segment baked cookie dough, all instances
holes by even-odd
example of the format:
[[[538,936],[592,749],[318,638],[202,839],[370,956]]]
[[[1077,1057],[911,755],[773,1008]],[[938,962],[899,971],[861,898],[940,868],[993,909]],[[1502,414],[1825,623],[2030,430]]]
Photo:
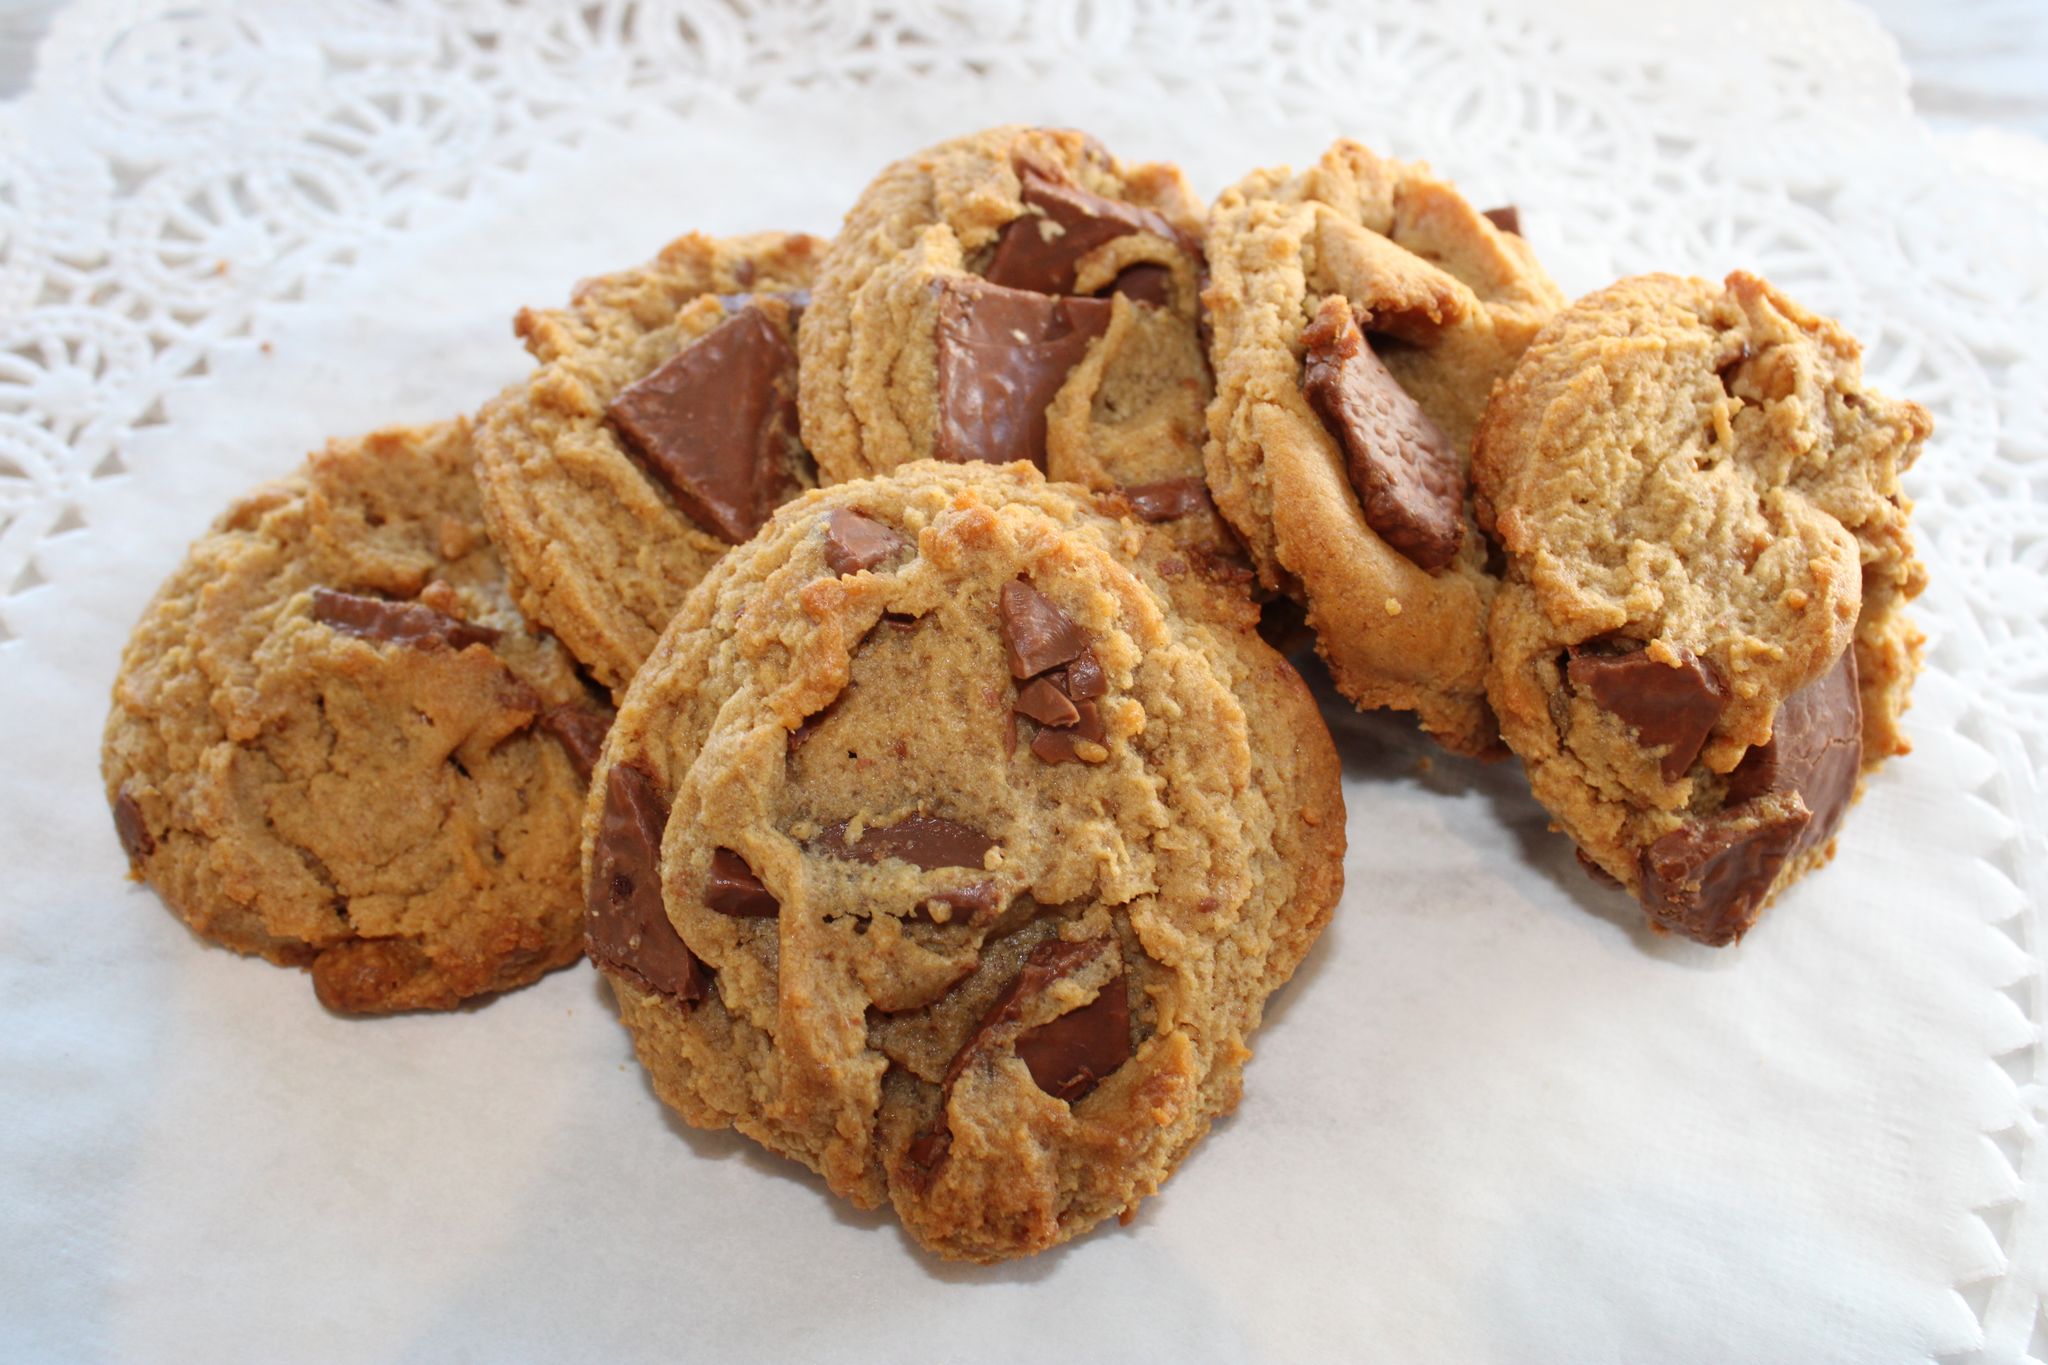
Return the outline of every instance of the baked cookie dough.
[[[616,694],[622,690],[689,589],[728,548],[749,538],[777,504],[816,482],[811,462],[799,443],[794,332],[823,242],[800,234],[766,233],[719,240],[692,234],[671,243],[647,266],[582,282],[564,311],[522,310],[514,324],[540,368],[485,407],[477,422],[477,475],[492,536],[510,568],[516,602]]]
[[[1211,385],[1198,326],[1201,210],[1176,167],[1121,164],[1093,139],[1075,131],[1008,126],[949,141],[890,166],[863,192],[825,256],[800,339],[803,433],[826,482],[865,477],[920,459],[998,463],[1028,459],[1054,479],[1127,494],[1126,514],[1160,525],[1204,566],[1243,577],[1241,555],[1215,515],[1203,482],[1204,409]]]
[[[1546,327],[1493,399],[1474,446],[1478,514],[1507,552],[1507,575],[1492,609],[1490,695],[1506,741],[1523,759],[1535,791],[1588,864],[1636,894],[1654,925],[1714,945],[1738,940],[1779,890],[1832,856],[1834,835],[1866,772],[1908,747],[1900,731],[1922,639],[1901,609],[1924,585],[1899,481],[1932,429],[1925,409],[1863,387],[1859,346],[1833,322],[1810,314],[1757,277],[1737,271],[1721,285],[1659,274],[1629,279],[1578,301]]]
[[[1223,193],[1209,213],[1206,244],[1212,280],[1205,292],[1216,392],[1207,409],[1207,477],[1217,505],[1242,538],[1262,584],[1300,599],[1339,690],[1361,707],[1409,709],[1444,746],[1471,754],[1497,749],[1498,737],[1484,698],[1487,611],[1493,588],[1486,547],[1466,509],[1466,451],[1492,384],[1509,368],[1562,298],[1514,227],[1513,209],[1480,213],[1423,165],[1382,159],[1355,142],[1339,141],[1310,169],[1257,171]]]
[[[1046,483],[1029,465],[923,464],[803,495],[715,568],[690,596],[627,695],[596,775],[585,823],[589,941],[659,1095],[694,1126],[734,1128],[821,1173],[834,1191],[864,1208],[892,1201],[910,1235],[943,1258],[991,1261],[1044,1249],[1137,1206],[1239,1096],[1247,1037],[1325,923],[1341,887],[1344,824],[1336,755],[1300,676],[1257,638],[1250,600],[1196,575],[1158,576],[1154,533],[1089,512],[1073,487]]]
[[[333,442],[293,477],[259,488],[230,507],[159,591],[126,646],[104,739],[103,772],[117,830],[132,867],[198,935],[283,965],[307,966],[326,1006],[349,1014],[448,1008],[476,996],[521,985],[581,954],[578,828],[587,778],[609,719],[556,645],[530,629],[513,606],[481,519],[467,423],[455,422]]]

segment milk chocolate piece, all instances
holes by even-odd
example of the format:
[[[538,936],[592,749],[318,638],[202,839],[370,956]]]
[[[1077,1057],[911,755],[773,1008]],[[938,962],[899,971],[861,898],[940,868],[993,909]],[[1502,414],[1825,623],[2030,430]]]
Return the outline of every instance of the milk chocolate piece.
[[[1049,677],[1040,677],[1021,687],[1012,706],[1015,711],[1043,725],[1055,727],[1074,724],[1079,718],[1079,712],[1074,704]]]
[[[1003,584],[999,599],[999,622],[1010,671],[1017,680],[1030,678],[1074,659],[1084,650],[1085,640],[1071,617],[1022,578]]]
[[[828,516],[825,538],[825,558],[828,569],[836,575],[844,576],[871,569],[891,558],[907,546],[904,538],[886,525],[861,513],[845,509],[833,509]]]
[[[558,740],[579,776],[587,783],[591,776],[614,718],[613,712],[576,704],[566,704],[547,708],[538,718],[538,726]]]
[[[742,543],[758,531],[778,504],[798,489],[795,467],[800,457],[796,400],[797,355],[782,332],[758,305],[749,304],[617,395],[607,409],[614,425],[692,521],[731,544]]]
[[[1128,1005],[1123,973],[1118,973],[1090,1004],[1018,1035],[1015,1048],[1041,1089],[1067,1101],[1079,1099],[1129,1058]],[[1073,942],[1054,938],[1038,945],[949,1065],[944,1082],[947,1091],[976,1054],[989,1046],[991,1035],[1020,1018],[1031,1004],[1061,978],[1084,968],[1112,946],[1109,938]]]
[[[1194,514],[1209,506],[1209,497],[1204,480],[1196,475],[1181,478],[1128,487],[1123,490],[1123,496],[1135,515],[1147,523],[1159,523]]]
[[[716,913],[740,918],[773,918],[779,913],[779,903],[739,854],[721,846],[714,851],[703,891],[705,905]]]
[[[1738,939],[1754,921],[1764,899],[1786,862],[1803,856],[1833,836],[1853,796],[1861,764],[1861,711],[1854,651],[1850,649],[1818,680],[1790,695],[1778,708],[1772,740],[1751,749],[1730,776],[1723,809],[1658,838],[1642,855],[1642,901],[1654,920],[1705,943],[1718,946]]]
[[[1704,944],[1719,947],[1739,939],[1754,922],[1763,899],[1812,818],[1802,803],[1795,800],[1764,810],[1747,806],[1688,824],[1655,840],[1641,855],[1642,904],[1656,923]]]
[[[312,615],[315,620],[334,629],[372,641],[397,643],[420,649],[465,648],[474,644],[492,645],[500,636],[499,630],[469,623],[421,603],[394,601],[318,587],[312,590]]]
[[[967,914],[972,921],[985,917],[997,907],[1000,897],[994,880],[982,879],[967,884],[961,887],[942,890],[930,894],[926,900],[942,902],[957,912]]]
[[[979,831],[949,819],[917,813],[886,826],[867,826],[853,843],[847,844],[845,833],[847,822],[835,822],[822,829],[811,846],[830,856],[872,864],[893,856],[927,870],[949,867],[982,868],[986,854],[998,841]]]
[[[1047,425],[1046,409],[1092,340],[1106,330],[1113,309],[1109,300],[1051,296],[996,286],[968,276],[941,283],[935,335],[938,413],[933,458],[955,462],[1029,460],[1044,469]]]
[[[1142,264],[1129,267],[1120,272],[1113,281],[1109,292],[1114,295],[1122,295],[1139,304],[1162,308],[1170,305],[1172,273],[1167,267],[1155,264]]]
[[[1111,240],[1137,232],[1148,232],[1179,245],[1181,233],[1159,213],[1097,194],[1069,182],[1056,171],[1028,163],[1018,166],[1022,200],[1028,209],[1038,209],[1012,221],[1002,229],[984,277],[992,284],[1051,295],[1072,294],[1080,259]]]
[[[1312,324],[1301,334],[1306,353],[1302,390],[1345,451],[1347,470],[1368,524],[1383,541],[1425,570],[1438,570],[1453,561],[1463,538],[1463,477],[1458,450],[1399,384],[1367,344],[1343,296],[1325,297]]]
[[[668,816],[668,803],[653,777],[635,764],[617,763],[609,770],[599,831],[593,850],[586,908],[586,948],[594,959],[685,1005],[704,999],[708,988],[708,972],[678,935],[666,913],[659,871],[660,844]]]
[[[1792,853],[1796,857],[1832,837],[1851,803],[1861,769],[1861,713],[1859,680],[1854,651],[1851,647],[1819,678],[1788,696],[1778,708],[1771,740],[1750,750],[1730,776],[1726,800],[1731,804],[1753,800],[1774,792],[1797,792],[1814,817]]]
[[[1728,693],[1712,666],[1681,647],[1673,649],[1680,662],[1670,666],[1652,657],[1645,648],[1635,647],[1601,653],[1598,645],[1572,649],[1566,672],[1571,686],[1633,729],[1644,748],[1664,748],[1659,770],[1667,783],[1683,778],[1727,705]]]
[[[139,868],[155,850],[156,843],[139,805],[124,785],[117,793],[112,806],[112,813],[118,839],[132,866]]]
[[[1021,1034],[1015,1046],[1038,1086],[1053,1097],[1072,1103],[1093,1091],[1103,1078],[1118,1069],[1130,1055],[1129,1016],[1125,979],[1121,973],[1104,984],[1093,1002]]]
[[[1091,648],[1083,648],[1065,670],[1065,680],[1062,689],[1069,698],[1077,702],[1098,698],[1106,694],[1108,687],[1106,674]]]
[[[1103,744],[1105,732],[1101,724],[1097,704],[1092,701],[1076,702],[1077,720],[1066,728],[1043,728],[1032,738],[1031,751],[1043,761],[1050,763],[1084,761],[1077,745],[1083,741],[1098,745]]]
[[[1481,214],[1499,230],[1517,236],[1521,236],[1518,208],[1513,204],[1484,210]]]

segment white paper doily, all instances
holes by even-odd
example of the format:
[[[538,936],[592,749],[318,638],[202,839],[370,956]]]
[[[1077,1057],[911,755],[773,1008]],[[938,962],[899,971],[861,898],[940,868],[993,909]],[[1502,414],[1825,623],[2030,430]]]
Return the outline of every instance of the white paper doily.
[[[0,1357],[13,1359],[759,1356],[1879,1360],[2040,1358],[2048,1238],[2041,1033],[2048,842],[2048,192],[1953,159],[1913,120],[1893,47],[1867,15],[1829,0],[1733,0],[1702,6],[1048,0],[875,3],[85,0],[58,17],[26,97],[0,110],[0,803],[0,1209]],[[1742,950],[1717,956],[1651,940],[1583,883],[1511,771],[1440,762],[1424,776],[1402,728],[1341,714],[1354,853],[1339,922],[1271,1014],[1244,1104],[1130,1228],[994,1273],[939,1267],[749,1143],[664,1124],[586,968],[453,1018],[351,1023],[322,1016],[297,976],[196,947],[145,891],[122,888],[94,765],[118,645],[152,588],[223,501],[332,434],[465,409],[524,368],[505,319],[686,229],[831,228],[883,159],[1006,116],[1086,125],[1125,155],[1178,159],[1207,193],[1253,166],[1308,159],[1338,133],[1433,162],[1484,202],[1519,202],[1530,236],[1569,291],[1641,269],[1759,269],[1866,340],[1873,379],[1934,409],[1940,431],[1909,481],[1934,582],[1918,613],[1933,642],[1909,730],[1919,750],[1875,782],[1831,870],[1782,902]]]

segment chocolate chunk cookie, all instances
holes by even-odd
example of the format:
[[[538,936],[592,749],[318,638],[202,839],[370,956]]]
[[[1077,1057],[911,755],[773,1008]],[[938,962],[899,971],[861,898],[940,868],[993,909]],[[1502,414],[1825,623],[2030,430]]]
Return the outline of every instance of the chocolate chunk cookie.
[[[865,1208],[891,1200],[913,1237],[944,1257],[989,1261],[1043,1249],[1136,1206],[1239,1095],[1246,1036],[1320,931],[1340,890],[1344,830],[1335,751],[1312,699],[1292,668],[1258,639],[1250,600],[1197,575],[1160,576],[1157,533],[1097,514],[1025,465],[923,463],[803,495],[698,585],[629,691],[599,767],[585,822],[589,942],[661,1097],[693,1125],[734,1128],[822,1173],[835,1191]]]
[[[862,477],[920,459],[997,463],[1028,459],[1055,479],[1130,494],[1126,514],[1163,525],[1174,540],[1224,566],[1240,555],[1214,513],[1202,482],[1203,410],[1211,387],[1197,325],[1201,211],[1177,169],[1162,165],[1124,166],[1092,139],[1075,132],[1005,126],[942,144],[889,167],[860,197],[824,258],[801,340],[803,433],[827,482]]]
[[[620,693],[689,588],[731,547],[756,532],[776,505],[817,481],[797,427],[795,334],[822,242],[800,234],[769,233],[717,241],[693,234],[671,243],[647,266],[583,282],[565,311],[521,311],[515,325],[540,368],[484,408],[477,430],[478,476],[493,539],[509,564],[516,601],[604,683]]]
[[[334,442],[291,478],[256,490],[228,510],[160,590],[128,642],[103,743],[103,769],[118,834],[133,867],[198,935],[284,965],[308,966],[322,1003],[351,1014],[451,1007],[472,997],[524,984],[579,956],[581,927],[577,832],[586,780],[609,718],[555,644],[531,630],[512,605],[500,563],[485,536],[466,422]]]
[[[1493,607],[1490,694],[1506,740],[1523,759],[1535,791],[1589,864],[1634,892],[1656,926],[1714,945],[1738,940],[1777,891],[1831,856],[1834,835],[1864,773],[1907,748],[1898,726],[1918,664],[1920,637],[1901,609],[1924,585],[1899,481],[1932,428],[1925,409],[1863,387],[1858,345],[1831,321],[1811,315],[1758,278],[1738,271],[1722,285],[1662,275],[1629,279],[1575,303],[1543,330],[1490,405],[1473,448],[1479,515],[1506,551],[1507,574]]]
[[[1466,450],[1488,393],[1562,299],[1509,218],[1480,213],[1423,166],[1382,159],[1354,142],[1339,142],[1306,172],[1260,171],[1223,193],[1209,215],[1207,244],[1212,281],[1205,292],[1217,389],[1208,409],[1207,478],[1221,511],[1243,538],[1261,582],[1300,600],[1340,689],[1360,706],[1412,710],[1447,748],[1479,754],[1499,745],[1484,697],[1487,611],[1493,588],[1486,547],[1467,515]]]

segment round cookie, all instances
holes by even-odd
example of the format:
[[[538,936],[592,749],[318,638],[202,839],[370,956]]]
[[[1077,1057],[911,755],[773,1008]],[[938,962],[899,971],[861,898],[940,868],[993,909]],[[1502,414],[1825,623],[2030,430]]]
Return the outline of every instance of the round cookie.
[[[1206,568],[1244,578],[1241,557],[1210,503],[1203,482],[1204,409],[1211,384],[1199,331],[1200,209],[1176,167],[1123,164],[1090,137],[1075,131],[1006,126],[949,141],[891,165],[863,192],[825,255],[800,340],[803,433],[826,482],[864,477],[924,458],[995,463],[1027,459],[1054,479],[1126,494],[1130,514],[1161,526]]]
[[[510,567],[515,600],[603,683],[619,695],[686,593],[730,546],[751,537],[778,503],[816,482],[797,430],[795,329],[823,242],[801,234],[768,233],[718,240],[692,234],[672,242],[647,266],[582,282],[565,311],[522,310],[514,324],[540,368],[486,406],[477,420],[477,474],[493,539]]]
[[[735,1128],[822,1173],[834,1191],[865,1208],[891,1200],[913,1238],[945,1258],[991,1261],[1044,1249],[1138,1204],[1239,1097],[1247,1035],[1322,928],[1341,888],[1344,818],[1333,743],[1299,675],[1257,638],[1250,600],[1193,574],[1158,575],[1154,533],[1098,514],[1027,466],[925,464],[803,495],[699,584],[630,690],[599,766],[585,820],[590,953],[608,977],[659,1095],[693,1125]]]
[[[102,766],[116,827],[133,868],[198,935],[283,965],[309,966],[321,1002],[349,1014],[452,1007],[472,997],[524,984],[581,954],[578,824],[588,773],[608,721],[557,646],[528,627],[513,606],[481,520],[467,423],[456,422],[333,442],[293,477],[259,488],[228,509],[159,591],[126,646],[104,739]]]
[[[1380,158],[1356,143],[1341,140],[1304,173],[1278,169],[1253,173],[1221,195],[1209,214],[1207,307],[1216,390],[1208,409],[1207,474],[1218,507],[1244,540],[1262,584],[1300,599],[1339,689],[1360,706],[1411,710],[1443,745],[1466,754],[1495,750],[1499,740],[1484,699],[1487,611],[1493,587],[1486,547],[1467,516],[1465,452],[1488,394],[1562,298],[1513,226],[1513,210],[1477,211],[1423,166]]]
[[[1492,608],[1490,694],[1506,741],[1523,758],[1533,788],[1588,864],[1636,894],[1656,927],[1716,945],[1738,940],[1779,890],[1832,855],[1834,834],[1866,771],[1907,748],[1898,726],[1918,664],[1920,637],[1902,610],[1926,580],[1911,543],[1899,479],[1932,429],[1925,409],[1865,389],[1856,341],[1750,274],[1735,272],[1722,285],[1658,274],[1626,280],[1576,302],[1544,329],[1489,406],[1473,449],[1477,508],[1507,553],[1507,575]]]

